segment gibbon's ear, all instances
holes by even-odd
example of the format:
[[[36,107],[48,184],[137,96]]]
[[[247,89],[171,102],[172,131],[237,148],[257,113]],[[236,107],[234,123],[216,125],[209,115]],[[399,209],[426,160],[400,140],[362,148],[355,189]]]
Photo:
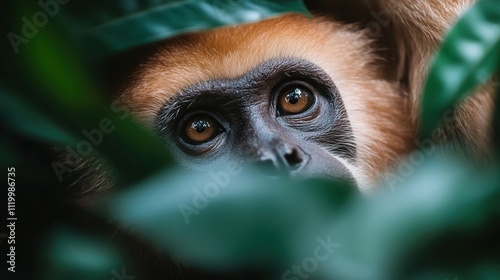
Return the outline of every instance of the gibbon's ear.
[[[305,1],[313,13],[325,14],[347,23],[358,24],[374,40],[380,56],[384,58],[386,75],[388,79],[400,84],[403,95],[407,95],[408,109],[413,126],[417,130],[419,123],[421,94],[427,78],[432,59],[438,50],[446,35],[462,14],[476,2],[475,0],[414,0],[410,1],[392,0],[325,0]],[[484,157],[490,147],[491,119],[494,101],[494,89],[490,84],[481,88],[447,116],[443,128],[444,136],[442,140],[455,140],[461,144],[477,157]]]

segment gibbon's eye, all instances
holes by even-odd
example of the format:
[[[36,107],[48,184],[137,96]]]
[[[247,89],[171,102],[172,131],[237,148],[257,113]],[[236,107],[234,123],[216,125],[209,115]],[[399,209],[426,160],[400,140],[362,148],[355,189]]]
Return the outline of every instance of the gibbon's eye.
[[[204,114],[197,114],[192,117],[186,122],[184,124],[181,130],[181,136],[185,142],[190,144],[197,145],[205,143],[215,138],[222,130],[218,122],[208,115]]]
[[[312,93],[307,89],[303,87],[299,86],[291,86],[293,87],[288,87],[281,91],[278,98],[278,108],[280,115],[293,115],[302,113],[306,111],[313,105],[314,97]]]

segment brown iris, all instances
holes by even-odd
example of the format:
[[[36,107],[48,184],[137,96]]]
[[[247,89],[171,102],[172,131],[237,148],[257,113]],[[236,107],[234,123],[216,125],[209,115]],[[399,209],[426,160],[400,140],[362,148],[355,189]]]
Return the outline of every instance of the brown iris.
[[[280,111],[282,115],[290,115],[299,114],[309,109],[312,105],[313,101],[313,97],[311,93],[307,90],[301,87],[294,87],[286,88],[280,95],[278,101],[278,106]]]
[[[220,131],[220,128],[217,122],[211,117],[207,115],[201,114],[195,116],[191,118],[184,124],[183,129],[183,137],[186,142],[193,144],[201,144],[209,141],[216,137]]]

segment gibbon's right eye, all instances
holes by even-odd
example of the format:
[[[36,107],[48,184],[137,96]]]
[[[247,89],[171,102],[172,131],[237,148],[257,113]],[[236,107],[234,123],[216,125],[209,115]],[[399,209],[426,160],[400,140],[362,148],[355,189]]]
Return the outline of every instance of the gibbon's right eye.
[[[200,145],[208,142],[212,140],[216,137],[222,132],[222,128],[216,120],[210,116],[206,114],[196,114],[188,119],[182,126],[181,131],[181,137],[183,141],[189,144],[194,145]]]
[[[314,101],[314,97],[312,93],[307,89],[303,87],[299,86],[291,86],[293,87],[288,87],[284,90],[280,92],[278,99],[278,106],[279,114],[283,116],[290,115],[294,115],[302,113],[308,110],[313,105]]]

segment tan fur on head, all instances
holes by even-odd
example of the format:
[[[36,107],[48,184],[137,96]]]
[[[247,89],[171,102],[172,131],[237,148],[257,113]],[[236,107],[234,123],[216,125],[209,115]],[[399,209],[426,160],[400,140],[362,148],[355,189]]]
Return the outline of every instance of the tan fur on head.
[[[291,57],[312,61],[330,75],[340,92],[353,130],[357,147],[357,162],[352,164],[357,167],[356,179],[366,188],[377,179],[376,175],[389,166],[401,154],[409,151],[413,137],[413,131],[409,124],[409,114],[404,96],[397,85],[386,81],[379,65],[380,61],[374,53],[370,41],[362,31],[322,18],[311,19],[297,14],[291,14],[255,23],[183,36],[164,43],[163,47],[138,70],[136,79],[119,99],[130,107],[134,115],[147,124],[152,125],[157,114],[162,106],[185,87],[206,80],[238,77],[263,62],[272,58]]]

